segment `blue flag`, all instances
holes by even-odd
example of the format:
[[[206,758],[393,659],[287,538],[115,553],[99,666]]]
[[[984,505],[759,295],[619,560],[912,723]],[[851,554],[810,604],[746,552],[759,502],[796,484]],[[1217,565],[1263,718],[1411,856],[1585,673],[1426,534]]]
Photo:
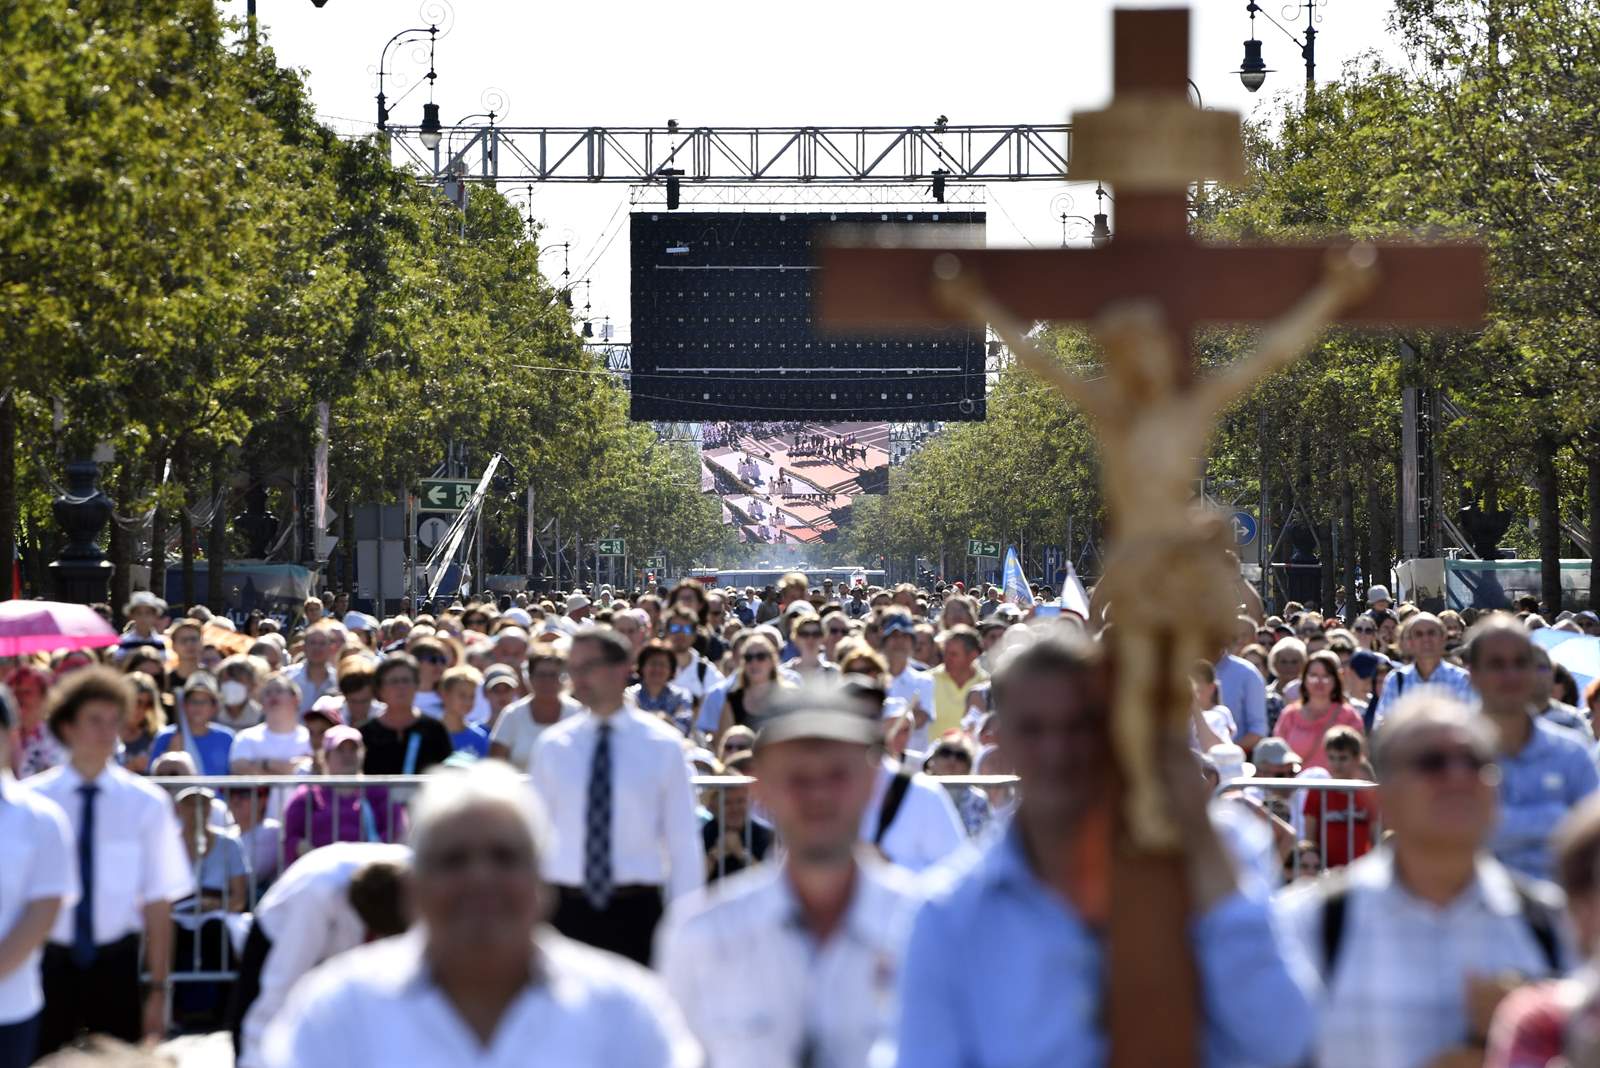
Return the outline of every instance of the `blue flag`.
[[[1003,596],[1005,601],[1024,609],[1034,608],[1035,600],[1025,577],[1015,549],[1008,546],[1003,569]]]

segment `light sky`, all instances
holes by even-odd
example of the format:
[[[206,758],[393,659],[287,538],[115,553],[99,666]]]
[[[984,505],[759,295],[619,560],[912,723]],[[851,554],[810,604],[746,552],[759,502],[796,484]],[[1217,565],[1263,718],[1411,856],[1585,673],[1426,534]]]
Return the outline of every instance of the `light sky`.
[[[447,125],[483,108],[483,93],[497,88],[510,100],[502,122],[513,126],[664,125],[669,118],[693,125],[890,125],[928,123],[942,113],[954,124],[1064,122],[1073,110],[1102,106],[1110,94],[1111,0],[978,3],[820,0],[790,5],[713,0],[665,3],[611,0],[541,3],[512,0],[447,0],[449,30],[438,42],[435,98]],[[318,113],[342,132],[374,129],[377,57],[385,41],[397,31],[438,20],[442,0],[418,10],[411,0],[330,0],[319,10],[307,0],[259,0],[259,23],[282,64],[306,69]],[[573,273],[592,260],[594,314],[611,316],[620,341],[628,338],[628,185],[535,185],[533,212],[546,225],[542,243],[571,240]],[[1256,28],[1272,75],[1255,96],[1244,90],[1236,75],[1249,29],[1245,0],[1205,0],[1193,5],[1190,74],[1208,106],[1249,112],[1277,93],[1301,93],[1304,69],[1297,46],[1261,17]],[[1060,245],[1059,212],[1094,213],[1093,185],[1037,182],[988,186],[988,242],[991,246]],[[1397,60],[1387,29],[1390,0],[1332,0],[1319,6],[1318,81],[1333,77],[1346,62],[1371,49]],[[391,102],[427,69],[402,50],[390,68],[400,76],[386,85]],[[394,109],[394,123],[417,124],[426,90],[420,87]],[[1306,19],[1295,5],[1266,0],[1265,12],[1298,31]],[[224,13],[243,19],[245,0],[220,0]],[[547,276],[560,274],[559,250],[542,261]],[[1123,7],[1172,6],[1149,0],[1125,0]],[[1065,189],[1076,199],[1071,207],[1057,199]],[[524,200],[524,186],[505,191]]]

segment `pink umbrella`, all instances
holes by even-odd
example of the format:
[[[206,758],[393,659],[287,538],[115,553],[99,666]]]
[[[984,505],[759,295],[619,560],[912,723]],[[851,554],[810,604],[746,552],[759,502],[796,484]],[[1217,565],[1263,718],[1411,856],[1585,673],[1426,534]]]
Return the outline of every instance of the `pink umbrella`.
[[[86,605],[47,601],[9,600],[0,602],[0,657],[18,656],[36,652],[46,652],[110,646],[118,643],[120,637],[103,618]]]

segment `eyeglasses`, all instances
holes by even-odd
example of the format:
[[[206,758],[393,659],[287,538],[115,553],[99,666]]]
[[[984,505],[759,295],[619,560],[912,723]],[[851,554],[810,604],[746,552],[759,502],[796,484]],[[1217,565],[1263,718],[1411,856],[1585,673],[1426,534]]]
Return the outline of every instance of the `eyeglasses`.
[[[417,662],[438,666],[442,666],[448,664],[448,658],[440,654],[429,653],[416,656]]]
[[[1451,770],[1465,770],[1475,774],[1479,773],[1490,763],[1484,757],[1468,749],[1441,749],[1419,751],[1406,762],[1406,767],[1419,774],[1430,777],[1437,777]]]
[[[827,634],[835,636],[846,636],[849,632],[848,628],[840,627],[827,627]]]
[[[672,634],[693,634],[695,628],[691,625],[680,623],[668,624],[667,633]]]
[[[1365,633],[1366,634],[1376,633],[1377,627],[1370,625],[1363,626],[1358,625],[1353,628],[1355,633],[1361,634]]]
[[[743,654],[743,662],[750,663],[772,659],[772,653],[765,651],[753,651]]]
[[[796,633],[799,638],[820,638],[824,635],[821,628],[800,628]]]

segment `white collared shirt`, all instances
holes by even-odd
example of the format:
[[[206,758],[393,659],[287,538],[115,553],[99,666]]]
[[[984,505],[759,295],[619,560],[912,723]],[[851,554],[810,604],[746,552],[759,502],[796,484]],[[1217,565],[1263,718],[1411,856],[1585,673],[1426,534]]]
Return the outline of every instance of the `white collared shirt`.
[[[827,1068],[865,1068],[871,1049],[888,1031],[911,912],[918,900],[911,875],[866,855],[859,863],[853,896],[840,927],[820,946],[804,927],[784,863],[758,866],[675,903],[657,933],[655,960],[661,974],[715,1068],[763,1065],[786,1066],[800,1063],[800,1052],[809,1042],[813,1064]]]
[[[1427,1063],[1445,1050],[1471,1041],[1465,982],[1470,975],[1493,977],[1511,970],[1532,978],[1549,975],[1548,961],[1531,932],[1507,869],[1487,854],[1479,858],[1475,880],[1452,902],[1441,908],[1412,895],[1397,879],[1392,851],[1382,847],[1346,868],[1349,885],[1342,937],[1329,988],[1323,990],[1314,1062],[1321,1068],[1413,1068]],[[1286,934],[1323,972],[1322,897],[1315,886],[1283,894],[1274,902]]]
[[[533,747],[546,725],[534,721],[531,707],[533,698],[529,696],[513,702],[504,708],[491,733],[491,742],[506,746],[509,751],[508,761],[516,767],[525,770],[529,767]],[[582,705],[564,694],[559,697],[559,721],[579,714],[584,710]]]
[[[946,858],[968,842],[964,825],[947,791],[927,776],[916,773],[912,778],[896,814],[881,842],[882,851],[890,862],[915,872],[923,870]],[[881,763],[872,797],[863,815],[861,826],[861,839],[871,844],[876,838],[885,795],[898,770],[893,761],[886,757]]]
[[[70,913],[79,896],[75,843],[70,823],[59,806],[30,787],[19,784],[7,770],[0,770],[0,940],[4,940],[12,931],[26,909],[35,902],[58,897],[62,913]],[[40,951],[36,950],[9,973],[0,974],[0,1028],[30,1019],[44,1006],[39,971]]]
[[[426,932],[420,929],[344,953],[321,966],[294,988],[287,1005],[268,1028],[263,1050],[268,1068],[347,1068],[352,1065],[406,1065],[421,1068],[523,1068],[532,1064],[568,1068],[694,1068],[702,1063],[700,1051],[677,1009],[653,975],[628,960],[568,941],[551,930],[539,931],[535,943],[542,980],[522,990],[497,1023],[490,1046],[484,1048],[428,974],[424,959]]]
[[[110,763],[96,779],[93,892],[93,928],[96,945],[106,945],[143,930],[142,908],[149,903],[179,900],[195,892],[196,876],[184,849],[172,799],[163,789]],[[77,790],[85,781],[69,763],[35,777],[29,785],[61,806],[71,825],[75,852],[81,830],[84,798]],[[74,936],[74,914],[63,908],[51,932],[50,942],[71,946]]]
[[[367,864],[380,861],[410,862],[411,852],[407,845],[343,841],[312,850],[291,865],[262,898],[255,910],[255,922],[272,944],[261,969],[259,994],[243,1018],[239,1068],[260,1068],[263,1063],[261,1045],[268,1026],[284,1004],[293,985],[311,969],[330,958],[364,943],[366,928],[346,897],[351,878]]]
[[[928,750],[930,726],[935,715],[935,694],[934,679],[930,672],[918,670],[908,662],[907,666],[891,680],[887,692],[888,697],[901,699],[908,709],[920,709],[927,717],[927,723],[914,724],[907,748],[921,752]]]
[[[611,872],[613,885],[663,885],[668,901],[699,887],[704,883],[704,846],[696,814],[697,804],[680,733],[656,717],[625,706],[610,717],[612,784]],[[535,744],[529,767],[531,779],[550,815],[556,841],[544,859],[544,873],[548,882],[578,888],[584,884],[586,831],[590,770],[597,742],[599,718],[588,711],[545,728]]]

